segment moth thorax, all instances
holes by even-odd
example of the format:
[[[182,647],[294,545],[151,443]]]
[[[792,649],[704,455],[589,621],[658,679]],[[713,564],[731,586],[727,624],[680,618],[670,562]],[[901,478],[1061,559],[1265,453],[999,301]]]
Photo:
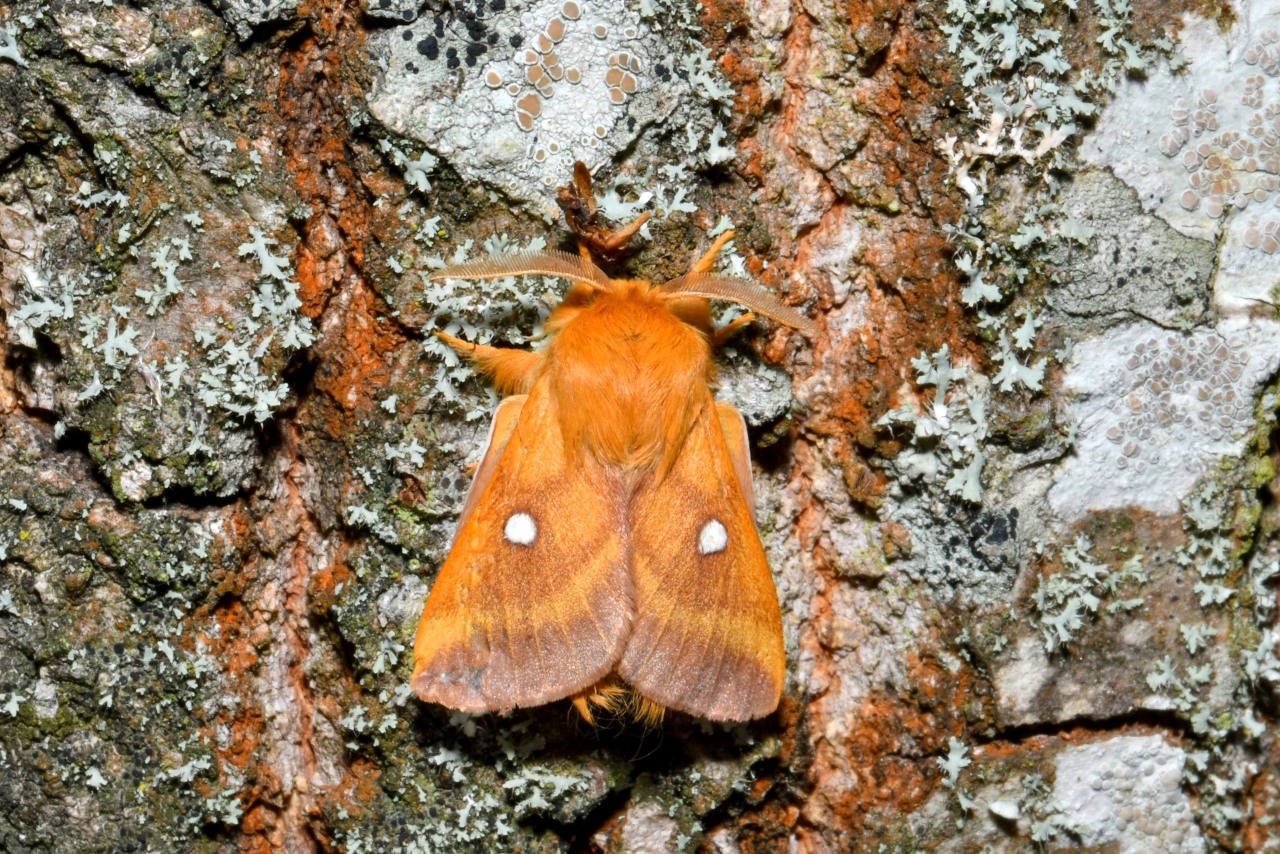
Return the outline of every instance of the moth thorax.
[[[574,318],[551,343],[548,368],[566,448],[590,452],[603,462],[631,468],[669,467],[698,413],[706,401],[711,358],[707,338],[668,312],[662,303],[644,293],[605,294]]]

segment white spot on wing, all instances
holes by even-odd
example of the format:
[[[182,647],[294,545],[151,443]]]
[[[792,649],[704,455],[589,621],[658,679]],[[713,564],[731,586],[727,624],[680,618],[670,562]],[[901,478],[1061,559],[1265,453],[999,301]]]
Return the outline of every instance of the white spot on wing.
[[[717,519],[712,519],[703,526],[699,534],[699,552],[703,555],[708,555],[720,552],[726,548],[728,541],[727,531],[723,524]]]
[[[507,540],[514,544],[527,546],[533,543],[537,535],[537,526],[533,518],[525,513],[516,513],[508,518],[504,530],[504,535]]]

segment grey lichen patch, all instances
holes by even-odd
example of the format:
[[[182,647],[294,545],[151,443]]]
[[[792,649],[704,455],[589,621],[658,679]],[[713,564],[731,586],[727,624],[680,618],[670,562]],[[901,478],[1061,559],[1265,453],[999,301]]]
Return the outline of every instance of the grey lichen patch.
[[[769,430],[773,428],[785,431],[784,421],[790,413],[793,401],[790,376],[783,370],[746,357],[733,350],[721,354],[717,361],[717,385],[716,398],[735,407],[742,414],[749,428]],[[766,433],[765,442],[771,444],[778,439],[775,433]]]
[[[960,594],[977,603],[999,602],[1006,599],[1017,577],[1020,553],[1026,548],[1019,539],[1018,512],[1015,508],[993,507],[960,511],[944,510],[942,505],[926,496],[903,495],[886,498],[885,514],[910,532],[913,552],[895,563],[895,567],[911,579],[925,583],[940,599]]]
[[[1106,663],[1101,671],[1089,676],[1064,661],[1058,677],[1038,668],[1044,687],[1071,679],[1062,696],[1088,697],[1076,689],[1100,675],[1112,696],[1123,694],[1142,708],[1163,710],[1188,726],[1183,780],[1196,794],[1194,813],[1201,832],[1224,847],[1238,847],[1249,829],[1246,787],[1266,728],[1259,708],[1268,708],[1254,681],[1274,657],[1271,615],[1249,614],[1248,602],[1275,601],[1269,588],[1254,599],[1256,583],[1239,563],[1260,532],[1255,484],[1273,478],[1272,464],[1260,458],[1258,438],[1274,430],[1274,383],[1280,334],[1273,313],[1280,234],[1276,203],[1280,175],[1277,82],[1280,77],[1280,17],[1273,3],[1244,3],[1229,28],[1191,14],[1179,31],[1183,65],[1159,63],[1149,76],[1120,90],[1080,148],[1084,159],[1132,187],[1143,208],[1186,237],[1212,242],[1211,311],[1215,321],[1179,335],[1145,322],[1112,327],[1100,338],[1076,344],[1062,381],[1075,425],[1075,454],[1059,466],[1048,498],[1058,518],[1072,520],[1108,506],[1130,517],[1152,539],[1161,525],[1177,524],[1187,540],[1171,552],[1177,566],[1153,573],[1141,607],[1111,629],[1104,659],[1098,646],[1081,650],[1081,660]],[[1099,794],[1106,781],[1093,778],[1089,795],[1109,816],[1105,831],[1083,839],[1087,844],[1116,846],[1121,850],[1201,850],[1193,828],[1171,838],[1147,827],[1124,827],[1114,813],[1153,813],[1150,805],[1127,805]],[[1135,507],[1169,516],[1163,521],[1135,512]],[[1128,659],[1107,678],[1111,659]],[[1102,765],[1106,758],[1089,755],[1082,764]],[[1057,689],[1041,688],[1041,700]]]
[[[301,316],[286,245],[272,235],[287,235],[280,203],[266,200],[292,198],[282,158],[265,139],[241,150],[233,140],[194,120],[175,136],[170,117],[110,77],[75,68],[53,84],[60,115],[45,115],[56,131],[5,180],[0,203],[0,284],[10,310],[7,331],[11,345],[25,357],[23,404],[56,415],[59,433],[82,432],[122,499],[145,500],[176,486],[225,497],[241,488],[261,453],[255,427],[282,406],[288,389],[279,376],[291,355],[315,338],[308,320]],[[71,193],[56,192],[64,168],[75,176]],[[92,138],[92,150],[81,150],[75,142]]]
[[[680,759],[677,763],[665,762],[642,773],[635,782],[632,802],[607,833],[597,834],[593,841],[603,851],[664,852],[696,851],[706,844],[707,816],[715,814],[730,803],[753,802],[760,796],[751,786],[753,769],[761,763],[777,757],[781,745],[776,737],[757,737],[749,727],[725,728],[704,723],[697,734],[682,727],[675,731],[686,746],[679,751]]]
[[[98,401],[67,421],[87,434],[90,452],[112,485],[114,494],[125,500],[141,501],[176,486],[189,487],[197,493],[227,496],[246,487],[259,462],[259,442],[250,430],[225,429],[204,405],[183,398],[157,410],[152,399],[126,396],[111,405],[108,397]]]
[[[520,803],[551,805],[587,785],[588,773],[556,773],[529,758],[546,745],[541,736],[530,734],[528,724],[491,728],[488,721],[457,716],[440,731],[445,740],[432,743],[409,739],[395,744],[401,755],[383,757],[380,770],[381,789],[350,811],[344,802],[334,800],[325,809],[327,823],[345,851],[366,853],[384,850],[505,852],[514,850],[549,853],[563,850],[555,830],[543,820],[535,824],[521,824],[517,811]]]
[[[341,490],[335,511],[348,527],[378,541],[379,547],[363,556],[355,565],[358,571],[366,560],[382,560],[380,549],[388,549],[386,557],[401,567],[407,559],[415,570],[420,564],[435,565],[442,563],[471,483],[466,465],[478,463],[484,452],[489,428],[487,417],[470,420],[431,418],[439,403],[414,379],[418,375],[412,370],[394,377],[391,388],[399,389],[395,417],[372,419],[350,434],[347,452],[355,478],[335,485]],[[380,568],[376,576],[383,579],[387,572]],[[382,595],[382,586],[376,587],[375,598]],[[356,588],[348,588],[343,595],[350,596]]]
[[[1245,247],[1270,255],[1280,251],[1280,217],[1266,203],[1276,201],[1276,191],[1280,189],[1280,100],[1267,97],[1268,83],[1280,77],[1280,30],[1266,29],[1251,38],[1241,57],[1248,71],[1258,71],[1243,78],[1243,87],[1232,87],[1227,94],[1240,97],[1235,110],[1225,110],[1227,126],[1219,119],[1219,92],[1207,87],[1197,92],[1194,104],[1179,96],[1170,112],[1172,127],[1160,140],[1161,153],[1180,160],[1188,174],[1186,187],[1177,198],[1181,207],[1189,211],[1203,210],[1208,217],[1218,220],[1228,206],[1244,211],[1252,205],[1263,210],[1251,216],[1244,234]],[[1247,116],[1247,127],[1239,126]]]
[[[1118,737],[1065,749],[1056,757],[1056,773],[1053,794],[1061,806],[1062,820],[1073,829],[1073,837],[1086,846],[1113,846],[1117,852],[1163,851],[1172,854],[1196,854],[1206,849],[1206,842],[1194,820],[1190,800],[1182,788],[1182,770],[1188,755],[1156,735]]]
[[[153,7],[149,14],[120,5],[70,2],[56,5],[49,13],[54,28],[66,44],[91,64],[99,64],[126,74],[135,85],[152,90],[175,112],[182,109],[190,92],[207,81],[227,42],[226,25],[211,11],[201,4],[177,2],[163,3],[163,14]]]
[[[424,0],[364,0],[365,13],[372,18],[385,19],[401,22],[411,22],[417,17]]]
[[[922,394],[889,413],[876,423],[887,435],[900,437],[906,447],[897,457],[883,463],[894,480],[885,491],[884,510],[886,517],[905,528],[914,547],[899,563],[899,570],[915,581],[922,581],[944,599],[960,593],[978,602],[1001,601],[1011,587],[1018,569],[1018,510],[985,492],[983,474],[990,451],[987,407],[995,390],[1009,391],[1019,385],[1038,390],[1044,371],[1044,359],[1027,366],[1016,351],[1030,348],[1035,324],[1028,313],[1029,334],[1002,341],[1005,365],[994,378],[988,378],[972,366],[954,365],[947,345],[932,353],[921,353],[912,363]],[[947,506],[953,498],[962,501],[961,509]]]
[[[1103,170],[1089,170],[1076,175],[1060,196],[1060,204],[1069,217],[1093,230],[1088,242],[1058,241],[1050,244],[1046,256],[1060,273],[1049,300],[1054,309],[1068,315],[1114,323],[1138,317],[1166,327],[1185,328],[1203,319],[1209,305],[1216,246],[1205,240],[1184,236],[1157,218],[1145,214],[1133,190]]]
[[[1215,327],[1179,334],[1142,322],[1114,328],[1105,336],[1077,344],[1062,385],[1071,396],[1068,408],[1077,427],[1076,453],[1062,463],[1049,498],[1055,510],[1064,520],[1078,519],[1088,510],[1132,506],[1167,514],[1177,511],[1179,500],[1218,458],[1240,455],[1254,422],[1253,405],[1262,381],[1280,365],[1280,329],[1273,324],[1228,318]],[[1099,477],[1098,472],[1110,472],[1113,476]]]
[[[0,27],[0,57],[20,67],[26,67],[28,64],[17,43],[15,28],[12,24],[7,23]]]
[[[1239,705],[1244,679],[1236,639],[1253,635],[1238,609],[1225,605],[1242,595],[1229,540],[1220,528],[1227,512],[1221,504],[1225,492],[1211,482],[1198,488],[1186,511],[1200,521],[1184,532],[1176,520],[1144,518],[1138,523],[1125,511],[1094,514],[1087,524],[1098,545],[1083,534],[1054,550],[1045,547],[1038,573],[1022,585],[1022,602],[1012,611],[1019,616],[1001,629],[1005,641],[998,646],[973,645],[979,665],[993,676],[996,720],[1002,728],[1047,722],[1117,719],[1139,710],[1166,711],[1185,721],[1198,736],[1215,740],[1246,717]]]
[[[1061,651],[1074,644],[1078,630],[1101,614],[1121,614],[1141,608],[1147,603],[1140,592],[1148,580],[1141,556],[1135,554],[1115,567],[1092,555],[1093,543],[1085,535],[1079,535],[1071,545],[1060,547],[1055,555],[1057,566],[1046,576],[1042,577],[1032,596],[1034,607],[1033,619],[1040,630],[1047,653]],[[1139,631],[1133,635],[1144,640],[1151,632]],[[1127,624],[1123,633],[1128,633],[1133,624]]]
[[[154,60],[157,52],[151,19],[136,10],[112,6],[108,8],[88,8],[83,11],[70,7],[54,10],[53,15],[58,31],[67,44],[89,61],[100,62],[122,70],[131,70]]]
[[[237,36],[241,41],[245,41],[252,35],[255,28],[264,23],[289,20],[296,14],[299,6],[298,0],[218,0],[216,6],[224,17],[233,27]]]
[[[480,851],[559,851],[555,826],[578,823],[633,776],[627,759],[584,741],[560,708],[519,712],[506,716],[472,716],[418,703],[407,686],[411,659],[405,648],[427,592],[415,576],[391,577],[397,562],[375,547],[358,561],[353,578],[343,584],[333,611],[346,637],[357,646],[359,691],[342,691],[342,715],[336,721],[349,753],[377,758],[379,784],[352,805],[334,791],[326,814],[340,841],[352,852],[382,848]]]
[[[953,738],[950,755],[939,760],[950,782],[909,818],[916,846],[946,851],[1020,852],[1030,850],[1104,850],[1137,854],[1154,850],[1189,854],[1206,850],[1206,839],[1196,825],[1191,799],[1182,787],[1182,767],[1192,757],[1157,734],[1110,737],[1084,743],[1056,738],[1034,738],[1011,749],[1006,745],[971,749]]]
[[[341,583],[328,614],[344,641],[351,646],[351,657],[359,678],[370,689],[397,691],[397,682],[408,679],[400,666],[409,663],[413,633],[428,589],[411,573],[419,564],[382,547],[372,546],[351,563],[352,577]]]
[[[1042,849],[1051,843],[1069,847],[1075,840],[1075,829],[1064,813],[1052,790],[1054,756],[1067,745],[1057,738],[1031,739],[1012,749],[1008,745],[972,746],[959,739],[951,738],[945,755],[934,758],[943,773],[943,784],[924,806],[908,817],[914,847],[927,847],[945,851],[1019,852]]]
[[[10,415],[4,424],[0,487],[9,500],[0,508],[0,741],[2,760],[0,849],[82,852],[88,839],[103,850],[189,850],[206,830],[216,837],[218,825],[239,823],[238,770],[220,765],[215,750],[224,734],[215,724],[227,698],[225,676],[209,640],[217,630],[190,618],[221,576],[239,564],[218,512],[150,511],[122,515],[98,488],[82,454],[55,451],[47,428]]]
[[[1179,35],[1186,66],[1175,71],[1160,63],[1145,80],[1119,92],[1114,102],[1101,113],[1096,130],[1082,143],[1081,154],[1090,162],[1109,169],[1138,192],[1142,205],[1186,235],[1210,239],[1223,235],[1215,300],[1222,309],[1247,312],[1260,299],[1269,299],[1274,283],[1275,252],[1280,251],[1280,137],[1280,100],[1275,93],[1280,70],[1275,58],[1280,52],[1280,18],[1268,3],[1248,3],[1241,7],[1241,18],[1230,34],[1218,28],[1217,22],[1191,16]]]
[[[1016,336],[1011,349],[1006,335],[1001,337],[1001,353],[996,357],[1005,363],[995,377],[989,379],[973,367],[953,364],[948,344],[933,353],[922,353],[911,362],[923,394],[882,417],[876,425],[890,435],[901,435],[909,448],[895,458],[884,463],[906,491],[923,490],[938,495],[955,495],[968,504],[979,504],[983,497],[982,475],[987,455],[985,444],[989,430],[986,412],[992,390],[1011,391],[1020,385],[1033,390],[1040,390],[1046,360],[1024,365],[1017,351],[1030,348],[1036,326],[1028,314],[1029,336]]]
[[[388,129],[424,144],[469,180],[481,180],[544,213],[552,211],[550,190],[564,182],[577,158],[597,167],[633,145],[649,126],[665,121],[683,101],[723,99],[727,91],[709,60],[690,49],[676,16],[664,21],[645,12],[644,7],[615,0],[539,0],[518,6],[501,2],[425,16],[412,25],[394,28],[372,42],[383,69],[369,103],[372,114]],[[693,159],[722,158],[724,130],[716,126],[705,146],[699,142],[713,123],[709,113],[681,123],[680,132]]]

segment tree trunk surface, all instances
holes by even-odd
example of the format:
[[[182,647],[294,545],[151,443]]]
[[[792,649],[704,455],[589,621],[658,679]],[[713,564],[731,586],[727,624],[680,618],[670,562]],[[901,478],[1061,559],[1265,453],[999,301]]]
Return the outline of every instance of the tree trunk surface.
[[[1260,851],[1280,849],[1280,684],[1275,426],[1280,350],[1280,2],[1021,0],[986,3],[802,0],[15,0],[0,9],[0,754],[0,849],[7,851],[417,851],[767,852]],[[752,444],[757,520],[782,607],[787,667],[782,703],[769,718],[729,727],[670,712],[660,727],[583,723],[566,701],[504,714],[466,715],[420,701],[408,687],[416,622],[447,552],[498,396],[432,333],[498,346],[531,347],[566,284],[540,275],[469,283],[428,278],[445,265],[512,251],[575,247],[555,202],[577,159],[592,169],[603,216],[653,216],[609,274],[660,282],[681,275],[720,233],[735,230],[717,269],[758,282],[819,325],[814,337],[760,320],[718,350],[716,396],[744,412]]]

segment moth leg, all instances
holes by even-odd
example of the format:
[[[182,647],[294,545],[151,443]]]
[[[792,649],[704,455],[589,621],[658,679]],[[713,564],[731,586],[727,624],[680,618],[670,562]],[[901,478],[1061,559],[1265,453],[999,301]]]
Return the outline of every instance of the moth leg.
[[[756,315],[749,311],[714,332],[711,337],[712,348],[719,348],[728,340],[739,332],[744,327],[757,319]]]
[[[613,253],[620,249],[644,226],[651,216],[651,212],[644,212],[626,225],[609,233],[602,241],[602,248],[608,253]]]
[[[712,327],[710,302],[700,296],[680,299],[673,299],[667,302],[668,309],[680,319],[686,323],[704,332],[709,338],[715,335]]]
[[[610,229],[608,220],[598,214],[590,170],[579,160],[574,165],[572,186],[559,188],[556,201],[564,213],[567,225],[577,237],[580,254],[590,261],[592,251],[608,258],[618,255],[632,237],[650,219],[651,213],[645,213],[619,229]]]
[[[735,232],[731,229],[719,235],[707,251],[690,269],[689,275],[708,274],[712,272],[715,263],[724,245],[734,238]]]
[[[543,359],[542,354],[513,348],[500,348],[466,342],[446,333],[437,331],[436,336],[474,364],[479,372],[491,378],[493,385],[503,395],[529,392]]]

